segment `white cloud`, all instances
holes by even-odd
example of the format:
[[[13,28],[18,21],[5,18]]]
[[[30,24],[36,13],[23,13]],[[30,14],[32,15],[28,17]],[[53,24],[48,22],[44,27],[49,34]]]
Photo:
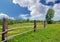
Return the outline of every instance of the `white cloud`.
[[[29,7],[27,6],[31,7],[30,6],[35,4],[39,2],[41,0],[13,0],[13,3],[18,4],[23,7]]]
[[[45,20],[45,15],[41,14],[41,15],[36,16],[32,16],[31,15],[30,20]]]
[[[31,19],[40,20],[44,20],[45,18],[45,14],[46,16],[47,11],[50,7],[51,6],[46,6],[42,4],[39,2],[41,0],[13,0],[14,5],[15,4],[18,4],[22,7],[27,7],[30,12],[31,17],[29,18]],[[55,14],[53,19],[56,20],[58,18],[59,21],[60,17],[60,13],[59,15],[60,11],[60,4],[55,4],[53,8],[55,10]],[[20,15],[20,17],[27,19],[28,18],[27,15]],[[46,0],[46,3],[51,2],[55,2],[57,0]]]
[[[9,18],[9,16],[5,14],[1,13],[0,14],[0,19],[3,18]]]
[[[60,20],[60,2],[59,4],[55,4],[53,8],[55,10],[55,14],[53,19],[56,20]]]
[[[58,12],[56,11],[60,12],[60,2],[59,4],[55,4],[54,7],[55,11]]]
[[[13,17],[9,17],[9,19],[15,20],[15,18]]]
[[[28,19],[28,17],[29,19],[28,14],[21,14],[20,13],[19,18],[24,19]]]
[[[53,3],[57,0],[46,0],[46,3],[50,2],[54,2]]]
[[[10,17],[6,14],[2,13],[0,13],[0,19],[6,18],[14,20],[16,19],[14,17]]]
[[[45,18],[45,15],[49,7],[48,6],[45,6],[39,2],[40,0],[13,0],[13,3],[18,4],[22,7],[27,7],[29,11],[31,11],[30,14],[31,15],[30,19],[34,19],[37,20],[37,17],[39,21],[41,19],[40,17],[42,17],[42,19]],[[25,18],[27,17],[25,15],[23,16]],[[42,15],[44,15],[42,16]],[[44,16],[44,17],[43,17]]]
[[[17,1],[16,3],[17,0],[14,0],[13,3],[17,4]]]

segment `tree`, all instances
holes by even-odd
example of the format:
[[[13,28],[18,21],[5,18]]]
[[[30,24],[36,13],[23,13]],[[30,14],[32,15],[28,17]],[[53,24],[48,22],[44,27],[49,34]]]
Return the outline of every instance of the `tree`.
[[[12,25],[16,23],[15,20],[9,19],[8,20],[8,25]]]
[[[27,19],[27,23],[28,22],[31,20]]]
[[[46,16],[46,20],[48,24],[52,24],[53,22],[52,18],[54,17],[54,13],[55,13],[53,9],[52,8],[48,8],[50,9],[48,10]]]

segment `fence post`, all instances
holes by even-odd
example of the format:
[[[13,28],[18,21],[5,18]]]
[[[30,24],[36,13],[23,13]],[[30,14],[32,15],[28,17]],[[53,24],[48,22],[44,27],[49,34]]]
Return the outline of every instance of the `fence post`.
[[[34,33],[36,30],[36,20],[34,20]]]
[[[45,20],[44,22],[44,28],[48,27],[47,26],[47,22]]]
[[[3,18],[3,25],[2,32],[5,32],[3,33],[2,34],[2,41],[4,42],[8,42],[4,40],[8,39],[7,38],[7,30],[8,26],[7,22],[8,22],[6,18]]]

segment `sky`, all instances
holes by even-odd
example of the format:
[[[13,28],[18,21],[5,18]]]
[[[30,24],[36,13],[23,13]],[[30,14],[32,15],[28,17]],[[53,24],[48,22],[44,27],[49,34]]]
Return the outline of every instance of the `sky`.
[[[0,19],[4,17],[15,20],[16,19],[28,19],[29,18],[31,20],[45,20],[45,16],[48,10],[48,9],[52,7],[55,11],[54,17],[53,20],[60,20],[60,13],[59,15],[60,11],[60,5],[59,7],[60,3],[60,0],[0,0]]]

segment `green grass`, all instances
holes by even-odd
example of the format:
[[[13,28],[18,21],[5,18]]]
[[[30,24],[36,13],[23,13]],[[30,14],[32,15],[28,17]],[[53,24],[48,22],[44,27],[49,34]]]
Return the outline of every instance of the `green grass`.
[[[7,41],[10,42],[60,42],[60,24],[50,24],[46,27],[48,28],[43,29],[45,28],[40,29],[35,32],[33,32],[33,31],[19,36],[17,36]]]
[[[60,42],[60,24],[51,24],[47,25],[47,28],[43,28],[43,24],[37,23],[37,28],[39,28],[36,32],[32,32],[34,31],[28,33],[17,36],[7,41],[8,42]],[[16,28],[21,27],[28,26],[32,26],[31,28],[25,27],[27,28],[21,29],[19,29],[8,32],[8,36],[9,36],[20,33],[33,29],[33,25],[33,23],[29,24],[28,22],[28,24],[22,23],[23,24],[19,24],[9,25],[9,28],[18,27]],[[1,37],[1,36],[0,35],[0,37]]]
[[[7,37],[13,35],[17,34],[30,30],[34,28],[34,27],[33,23],[20,23],[22,24],[18,24],[8,25],[8,29],[15,28],[20,28],[20,29],[15,30],[11,31],[10,30],[7,34]],[[0,26],[1,28],[0,27],[0,32],[2,32],[2,26]],[[1,34],[0,36],[0,42],[1,40]],[[26,26],[32,26],[30,27],[25,27]],[[23,28],[22,28],[20,27],[24,27]]]

